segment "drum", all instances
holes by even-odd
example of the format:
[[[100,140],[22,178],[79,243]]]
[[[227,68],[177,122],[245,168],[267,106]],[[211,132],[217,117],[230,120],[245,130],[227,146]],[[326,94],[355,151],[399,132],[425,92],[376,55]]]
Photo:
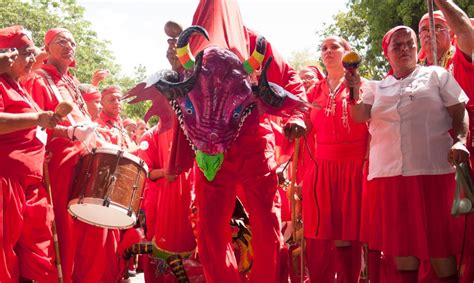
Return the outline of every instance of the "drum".
[[[70,214],[82,221],[97,226],[107,228],[119,228],[123,229],[132,227],[135,223],[137,219],[141,201],[142,194],[148,170],[146,165],[142,159],[118,149],[110,148],[98,148],[92,150],[92,152],[82,157],[81,161],[78,165],[72,191],[68,205],[68,210]]]

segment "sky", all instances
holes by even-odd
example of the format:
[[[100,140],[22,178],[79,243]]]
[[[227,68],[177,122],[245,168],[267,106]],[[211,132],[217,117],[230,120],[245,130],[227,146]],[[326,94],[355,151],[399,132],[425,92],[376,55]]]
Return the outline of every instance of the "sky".
[[[195,0],[95,0],[78,0],[79,4],[85,8],[85,19],[92,23],[92,28],[97,32],[100,39],[111,41],[110,47],[113,52],[117,62],[122,68],[121,75],[133,75],[135,66],[145,65],[148,75],[160,69],[170,68],[165,56],[167,47],[167,37],[164,32],[164,24],[170,20],[178,22],[185,28],[191,25],[193,15],[199,1]],[[239,0],[243,20],[245,25],[265,36],[270,43],[286,58],[290,57],[292,53],[308,49],[316,51],[319,40],[316,35],[317,31],[321,30],[323,23],[329,23],[333,21],[332,17],[338,12],[346,10],[346,0]]]

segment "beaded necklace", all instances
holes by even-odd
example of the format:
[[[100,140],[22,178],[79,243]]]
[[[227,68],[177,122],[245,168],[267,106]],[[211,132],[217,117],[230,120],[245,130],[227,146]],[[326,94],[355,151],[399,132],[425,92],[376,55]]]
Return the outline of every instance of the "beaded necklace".
[[[69,76],[65,75],[61,76],[61,80],[66,83],[66,87],[68,88],[70,94],[72,94],[72,97],[75,103],[78,107],[79,109],[86,118],[90,118],[90,115],[87,110],[85,101],[84,100],[77,86],[74,82]]]
[[[328,101],[324,111],[325,111],[326,116],[334,116],[336,112],[336,96],[338,92],[340,92],[342,84],[343,81],[341,80],[333,91],[330,88],[328,82],[327,85],[329,90]],[[342,99],[342,117],[341,117],[344,128],[346,128],[350,131],[349,123],[348,106],[347,95],[345,95]]]

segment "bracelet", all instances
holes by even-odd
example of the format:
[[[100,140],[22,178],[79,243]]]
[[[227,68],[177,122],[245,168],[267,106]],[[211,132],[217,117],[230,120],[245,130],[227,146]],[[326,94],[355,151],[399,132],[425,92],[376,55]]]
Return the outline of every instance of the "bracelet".
[[[78,140],[77,139],[75,136],[75,131],[78,126],[76,125],[74,126],[73,127],[72,136],[71,140],[74,141]]]

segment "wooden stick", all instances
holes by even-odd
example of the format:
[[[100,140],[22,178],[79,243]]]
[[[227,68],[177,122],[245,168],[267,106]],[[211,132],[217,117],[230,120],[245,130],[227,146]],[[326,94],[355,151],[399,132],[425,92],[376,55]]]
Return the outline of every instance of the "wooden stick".
[[[437,66],[438,64],[437,51],[436,36],[435,29],[434,14],[433,16],[434,7],[433,0],[426,0],[427,8],[428,8],[429,20],[430,31],[431,39],[431,45],[433,64],[431,65]]]
[[[292,230],[292,235],[293,241],[297,242],[296,238],[297,238],[296,234],[297,230],[297,223],[298,221],[296,213],[296,202],[295,191],[296,177],[299,155],[300,138],[295,138],[295,144],[293,156],[292,167],[292,173],[290,186],[289,193],[289,198],[291,205],[291,216],[293,229]],[[300,255],[300,275],[301,283],[303,283],[304,279],[304,235],[302,235],[300,245],[301,250]]]
[[[53,242],[55,251],[56,259],[56,263],[58,274],[58,281],[59,283],[63,283],[63,278],[61,262],[60,257],[59,242],[58,238],[56,225],[55,218],[53,218],[52,224]],[[50,204],[54,212],[54,208],[52,194],[50,183],[49,172],[48,168],[47,163],[44,163],[43,165],[45,185],[48,192]]]

